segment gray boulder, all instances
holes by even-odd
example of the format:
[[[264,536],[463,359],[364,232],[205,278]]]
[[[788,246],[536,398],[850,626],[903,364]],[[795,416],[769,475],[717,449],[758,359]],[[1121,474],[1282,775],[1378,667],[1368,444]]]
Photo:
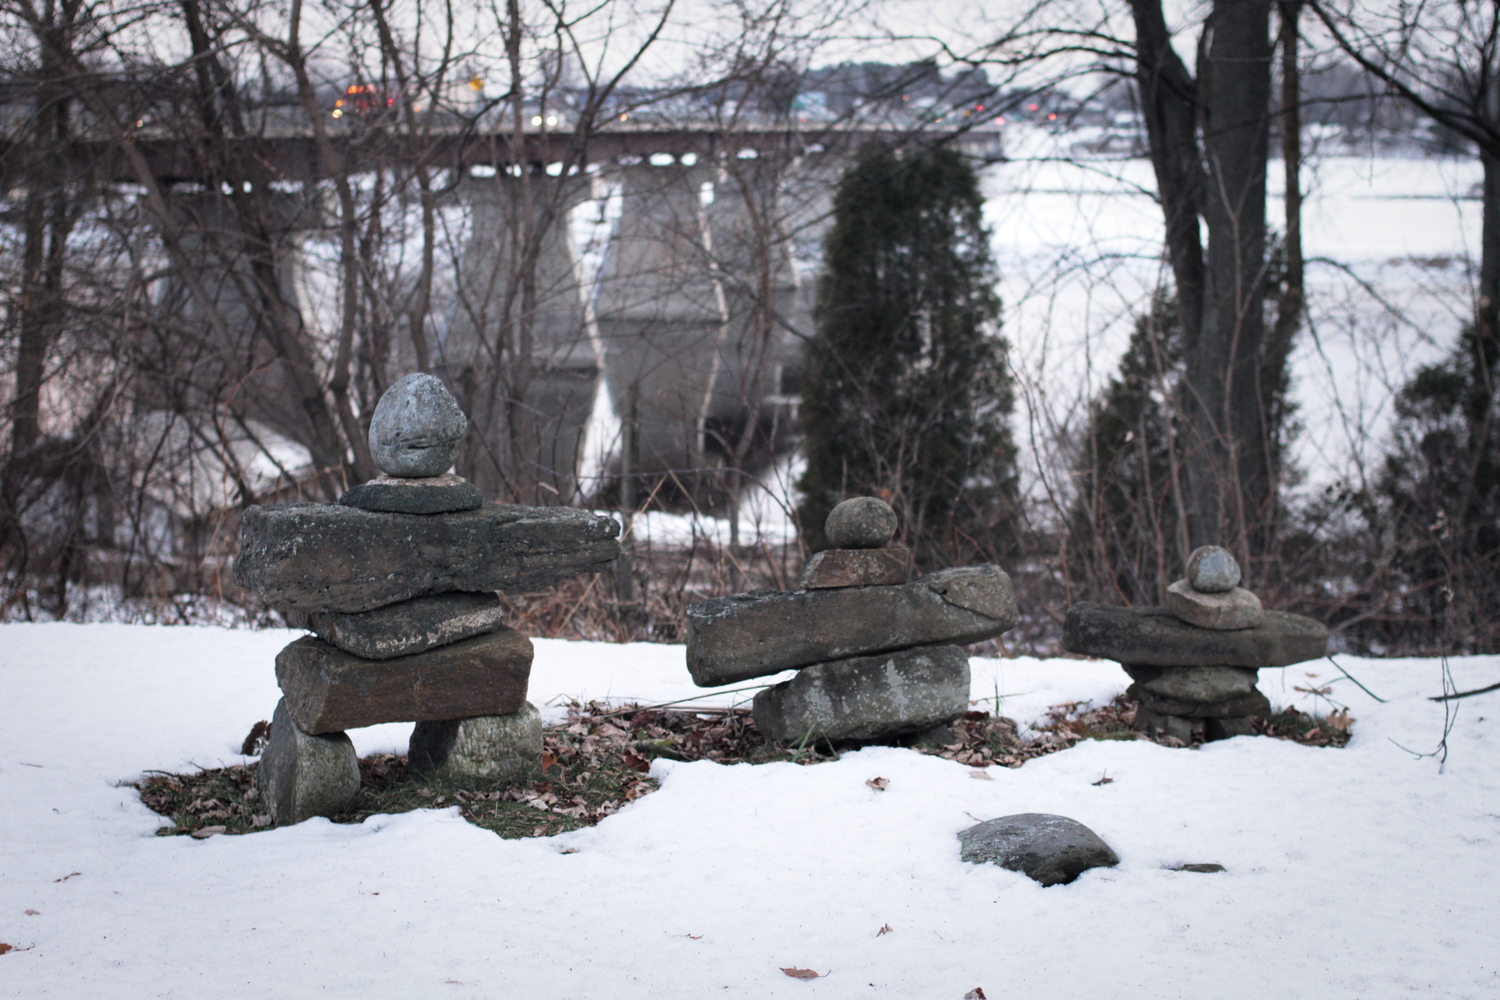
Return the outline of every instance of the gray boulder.
[[[891,540],[898,526],[897,516],[889,504],[875,497],[857,497],[843,501],[834,507],[825,520],[825,535],[834,546],[847,549],[869,549],[884,546]]]
[[[815,554],[804,564],[799,582],[803,589],[823,589],[859,586],[877,586],[905,584],[909,578],[909,552],[904,546],[872,549],[828,549]]]
[[[340,498],[340,504],[372,511],[412,514],[436,514],[478,509],[485,500],[479,488],[467,480],[455,475],[444,474],[433,477],[416,479],[383,476],[347,490]]]
[[[458,446],[467,431],[467,420],[457,402],[440,380],[430,374],[414,373],[401,378],[385,391],[372,414],[368,439],[373,458],[381,471],[391,476],[409,478],[437,476],[447,471],[455,463]]]
[[[311,736],[297,727],[283,699],[278,704],[273,716],[270,735],[256,771],[262,796],[277,826],[292,825],[314,816],[333,816],[348,809],[360,787],[358,760],[351,741],[343,731]]]
[[[1194,590],[1184,578],[1171,584],[1164,596],[1166,608],[1187,623],[1203,628],[1219,630],[1235,630],[1259,626],[1264,619],[1263,607],[1258,597],[1244,588],[1234,587],[1224,592],[1202,592]]]
[[[1063,645],[1066,650],[1132,665],[1165,666],[1230,666],[1258,668],[1283,666],[1326,656],[1328,635],[1325,626],[1310,618],[1278,611],[1266,611],[1261,626],[1231,631],[1208,630],[1185,623],[1164,607],[1128,608],[1080,602],[1069,607],[1064,624]]]
[[[240,550],[233,567],[234,582],[281,610],[362,612],[423,595],[455,591],[535,590],[580,573],[597,571],[619,556],[617,520],[563,507],[539,508],[488,503],[473,511],[423,516],[369,511],[335,504],[301,504],[249,507],[241,517]]]
[[[758,693],[753,701],[753,717],[762,735],[770,742],[797,743],[805,739],[838,742],[882,739],[925,730],[951,721],[966,712],[970,690],[970,672],[967,655],[958,646],[937,646],[818,664],[801,669],[794,678]]]
[[[446,720],[484,715],[506,715],[519,711],[525,700],[533,654],[531,641],[513,629],[505,628],[411,656],[371,661],[351,655],[311,636],[293,642],[277,655],[276,672],[288,710],[303,732],[324,733],[389,722]]]
[[[989,863],[1024,874],[1045,886],[1072,883],[1083,871],[1098,867],[1111,867],[1119,863],[1119,857],[1096,833],[1074,819],[1052,814],[1017,814],[982,822],[959,833],[962,860],[972,863]]]
[[[481,716],[455,720],[418,722],[409,740],[408,771],[438,782],[477,780],[497,784],[511,784],[529,780],[539,775],[543,740],[543,727],[539,711],[528,702],[518,711],[509,715]]]
[[[308,616],[307,627],[325,641],[358,657],[378,660],[410,655],[499,629],[503,624],[503,609],[498,596],[492,593],[466,593],[458,592],[418,598],[359,613],[317,612]]]
[[[987,565],[941,570],[900,586],[860,587],[789,592],[759,592],[698,602],[687,607],[687,665],[698,686],[716,686],[779,672],[784,669],[922,645],[974,643],[1001,634],[1016,623],[1016,605],[1010,577],[997,567]]]

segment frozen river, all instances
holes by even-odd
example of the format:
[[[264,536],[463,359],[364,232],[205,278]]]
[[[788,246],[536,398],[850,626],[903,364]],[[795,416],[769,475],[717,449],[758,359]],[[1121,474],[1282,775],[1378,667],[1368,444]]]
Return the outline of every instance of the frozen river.
[[[1294,390],[1302,429],[1293,452],[1310,488],[1357,477],[1376,462],[1389,429],[1391,395],[1417,366],[1440,358],[1453,346],[1469,312],[1480,225],[1477,159],[1403,158],[1345,154],[1312,156],[1303,176],[1309,319],[1294,352]],[[1161,256],[1162,224],[1149,163],[1142,159],[1078,155],[1077,135],[1070,136],[1071,151],[1041,132],[1018,132],[1006,142],[1011,161],[988,169],[983,179],[1005,306],[1005,332],[1023,391],[1014,426],[1028,460],[1024,480],[1035,493],[1056,430],[1080,426],[1083,402],[1112,376],[1136,315],[1166,277]],[[1283,229],[1281,164],[1273,161],[1268,219],[1274,229]]]

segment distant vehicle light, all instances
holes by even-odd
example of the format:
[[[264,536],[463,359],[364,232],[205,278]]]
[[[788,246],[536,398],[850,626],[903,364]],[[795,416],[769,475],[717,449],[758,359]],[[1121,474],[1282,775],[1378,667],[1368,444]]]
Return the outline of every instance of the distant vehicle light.
[[[543,120],[540,115],[536,115],[531,118],[531,124],[534,126],[540,126]]]
[[[554,126],[558,124],[558,117],[555,115],[549,115],[546,119],[546,124],[550,126]]]

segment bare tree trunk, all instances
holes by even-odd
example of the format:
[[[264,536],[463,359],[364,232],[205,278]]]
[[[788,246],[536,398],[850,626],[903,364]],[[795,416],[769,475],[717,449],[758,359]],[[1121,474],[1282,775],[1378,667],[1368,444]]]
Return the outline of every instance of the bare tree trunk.
[[[1204,194],[1204,169],[1196,131],[1199,117],[1197,84],[1172,47],[1160,0],[1130,0],[1136,28],[1136,74],[1152,163],[1158,182],[1158,193],[1165,218],[1167,256],[1172,269],[1185,344],[1190,346],[1196,343],[1202,328],[1205,279],[1203,251],[1198,222]]]

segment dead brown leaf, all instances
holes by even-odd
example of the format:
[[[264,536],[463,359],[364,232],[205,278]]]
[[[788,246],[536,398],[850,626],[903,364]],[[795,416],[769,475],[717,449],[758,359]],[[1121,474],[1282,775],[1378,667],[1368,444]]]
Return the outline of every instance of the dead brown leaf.
[[[61,878],[53,880],[56,882],[63,882],[68,880],[73,877],[81,875],[81,872],[77,872],[75,871]]]
[[[40,911],[33,909],[28,909],[24,911],[26,915],[40,915]]]
[[[790,977],[802,979],[807,979],[822,978],[816,971],[810,969],[792,968],[782,967],[781,971],[785,974]]]
[[[987,1000],[986,995],[982,989],[977,987],[964,995],[964,1000]]]
[[[269,737],[271,726],[269,721],[261,720],[254,724],[242,743],[241,754],[245,756],[253,756],[261,753]]]
[[[650,761],[631,750],[627,750],[620,755],[620,758],[626,766],[643,773],[649,772],[651,765]]]
[[[884,791],[890,784],[889,780],[883,777],[876,777],[865,781],[866,785],[877,791]]]
[[[14,946],[6,943],[0,942],[0,954],[4,954],[14,949]]]
[[[877,931],[876,936],[881,936],[894,931],[888,923],[885,924]]]
[[[990,781],[994,780],[986,769],[978,768],[974,768],[969,771],[969,777],[973,779]]]
[[[1107,772],[1104,772],[1100,779],[1090,784],[1096,786],[1101,786],[1114,782],[1114,779],[1108,776]]]

